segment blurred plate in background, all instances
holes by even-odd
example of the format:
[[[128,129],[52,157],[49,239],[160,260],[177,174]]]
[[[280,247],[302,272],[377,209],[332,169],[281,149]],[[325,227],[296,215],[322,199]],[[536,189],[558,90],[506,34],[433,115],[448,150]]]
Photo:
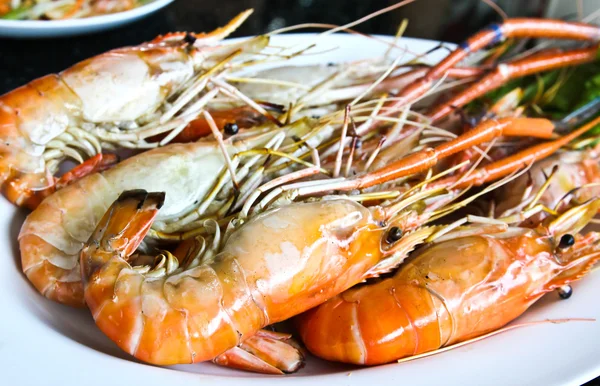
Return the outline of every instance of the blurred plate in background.
[[[166,6],[175,0],[155,0],[147,4],[127,11],[111,14],[78,19],[54,20],[49,21],[41,20],[4,20],[0,19],[0,37],[27,38],[46,38],[70,36],[96,32],[118,27],[132,22],[150,14]]]

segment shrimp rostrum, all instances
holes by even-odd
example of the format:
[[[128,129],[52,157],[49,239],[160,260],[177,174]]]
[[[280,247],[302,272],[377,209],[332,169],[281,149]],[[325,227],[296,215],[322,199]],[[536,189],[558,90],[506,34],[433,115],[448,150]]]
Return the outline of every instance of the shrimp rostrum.
[[[546,293],[583,277],[600,257],[600,234],[594,232],[584,235],[577,234],[594,216],[600,206],[600,200],[594,199],[571,209],[556,218],[533,229],[507,226],[501,222],[489,222],[458,229],[445,234],[433,233],[431,243],[416,251],[400,268],[394,276],[379,282],[356,287],[297,317],[296,322],[302,341],[313,354],[328,360],[366,365],[387,363],[401,358],[429,352],[483,335],[496,330],[518,317]]]
[[[0,186],[5,196],[17,205],[35,207],[41,199],[35,197],[36,192],[46,193],[53,190],[56,175],[63,160],[70,159],[80,162],[102,153],[120,148],[142,148],[155,147],[159,143],[149,143],[145,140],[158,134],[174,130],[192,121],[214,94],[203,95],[209,78],[224,70],[242,53],[259,51],[268,44],[268,37],[259,37],[235,44],[217,44],[247,18],[251,10],[240,14],[226,26],[207,34],[170,34],[141,45],[113,50],[78,63],[58,74],[46,75],[0,97]],[[107,159],[103,163],[94,158],[94,166],[107,166]],[[113,157],[109,157],[108,163],[114,163]]]

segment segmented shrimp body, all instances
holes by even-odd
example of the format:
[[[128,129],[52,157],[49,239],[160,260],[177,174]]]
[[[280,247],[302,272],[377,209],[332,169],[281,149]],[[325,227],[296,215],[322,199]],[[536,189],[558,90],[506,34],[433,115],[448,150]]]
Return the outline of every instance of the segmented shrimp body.
[[[270,210],[249,220],[231,234],[225,245],[211,263],[185,269],[174,267],[163,275],[154,275],[131,266],[127,260],[144,237],[164,198],[164,194],[135,191],[124,193],[107,212],[81,253],[81,263],[85,286],[85,299],[99,328],[123,349],[141,360],[157,364],[191,363],[210,359],[237,345],[265,326],[288,318],[317,305],[361,280],[368,270],[383,259],[382,243],[386,230],[380,224],[378,214],[351,200],[337,199],[290,205]]]
[[[114,50],[83,61],[58,74],[47,75],[0,97],[0,186],[8,199],[18,205],[27,205],[34,193],[54,186],[53,176],[64,159],[71,158],[80,162],[103,151],[123,147],[147,147],[144,138],[170,130],[192,120],[195,116],[166,116],[172,97],[181,94],[197,77],[207,73],[221,61],[249,47],[237,44],[225,46],[215,44],[234,30],[249,15],[248,11],[239,15],[225,27],[208,34],[193,35],[175,34],[159,38],[152,42]],[[250,49],[260,49],[269,41],[266,37],[252,40]],[[130,138],[117,135],[126,133]],[[161,125],[154,123],[161,118]]]
[[[576,231],[591,219],[600,206],[600,201],[596,200],[569,211],[546,228],[511,228],[498,233],[482,230],[465,237],[452,238],[448,235],[436,242],[417,251],[403,264],[395,275],[378,283],[359,286],[343,293],[296,318],[300,336],[307,347],[313,354],[329,360],[366,365],[387,363],[401,358],[431,351],[496,330],[520,315],[545,293],[582,277],[600,257],[600,252],[595,244],[600,238],[597,232],[578,237],[572,246],[572,236],[566,231]]]

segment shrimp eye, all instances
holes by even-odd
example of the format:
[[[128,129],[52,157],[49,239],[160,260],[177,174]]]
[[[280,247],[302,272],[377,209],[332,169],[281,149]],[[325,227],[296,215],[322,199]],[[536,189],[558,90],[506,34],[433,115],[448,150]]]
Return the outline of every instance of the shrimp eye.
[[[403,233],[402,229],[398,227],[392,227],[389,231],[386,238],[386,242],[390,244],[391,244],[397,241],[402,237]]]
[[[186,33],[183,40],[184,40],[184,42],[190,45],[193,45],[197,39],[194,35],[190,33]]]
[[[571,286],[569,285],[564,285],[566,286],[559,287],[557,290],[558,293],[560,298],[563,299],[568,299],[572,296],[573,292],[573,290]]]
[[[565,234],[560,239],[558,247],[562,249],[565,249],[574,245],[575,241],[575,239],[573,235],[569,234]]]
[[[224,132],[229,135],[234,135],[238,133],[239,132],[239,128],[237,124],[235,122],[233,123],[226,123],[224,126]]]

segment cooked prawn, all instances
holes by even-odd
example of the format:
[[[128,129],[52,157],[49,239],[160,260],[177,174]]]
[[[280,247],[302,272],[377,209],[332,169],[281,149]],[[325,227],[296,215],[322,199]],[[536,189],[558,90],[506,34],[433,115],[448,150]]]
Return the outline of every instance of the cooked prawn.
[[[220,71],[242,51],[256,52],[268,43],[268,37],[259,37],[237,44],[222,45],[217,43],[237,28],[249,16],[251,10],[240,14],[226,26],[207,34],[170,34],[141,45],[113,50],[77,64],[59,74],[47,75],[0,97],[0,187],[8,199],[18,205],[35,205],[40,201],[35,198],[36,192],[51,188],[55,181],[54,176],[63,160],[71,158],[79,162],[104,151],[122,147],[143,148],[157,146],[146,142],[146,138],[184,126],[195,118],[213,94],[194,100],[197,94],[203,91],[207,78]]]
[[[254,207],[255,195],[248,198],[237,217],[229,225],[221,239],[218,223],[204,244],[211,248],[203,248],[199,254],[180,261],[169,254],[159,266],[137,265],[132,255],[147,234],[164,200],[164,193],[148,193],[144,190],[126,191],[108,210],[81,252],[80,262],[83,275],[85,300],[101,330],[127,352],[144,361],[159,364],[186,363],[210,359],[242,342],[264,326],[284,320],[316,305],[359,282],[386,272],[399,264],[413,248],[432,234],[432,229],[423,225],[475,199],[476,195],[454,204],[462,190],[428,189],[422,184],[405,191],[373,192],[362,195],[335,196],[301,202],[293,202],[303,187],[325,185],[317,180],[296,183],[297,191],[276,198],[282,192],[276,188]],[[393,198],[381,205],[366,207],[358,202]],[[263,192],[277,187],[276,179],[266,183]],[[480,194],[496,187],[493,183]]]
[[[431,351],[493,331],[512,321],[546,293],[583,277],[600,257],[600,234],[596,233],[573,237],[593,217],[600,207],[600,200],[596,199],[571,209],[545,226],[529,229],[486,224],[454,231],[434,239],[433,243],[415,252],[393,277],[380,282],[356,287],[297,317],[296,321],[301,338],[311,353],[325,359],[356,364],[373,365],[390,362],[401,358]]]

